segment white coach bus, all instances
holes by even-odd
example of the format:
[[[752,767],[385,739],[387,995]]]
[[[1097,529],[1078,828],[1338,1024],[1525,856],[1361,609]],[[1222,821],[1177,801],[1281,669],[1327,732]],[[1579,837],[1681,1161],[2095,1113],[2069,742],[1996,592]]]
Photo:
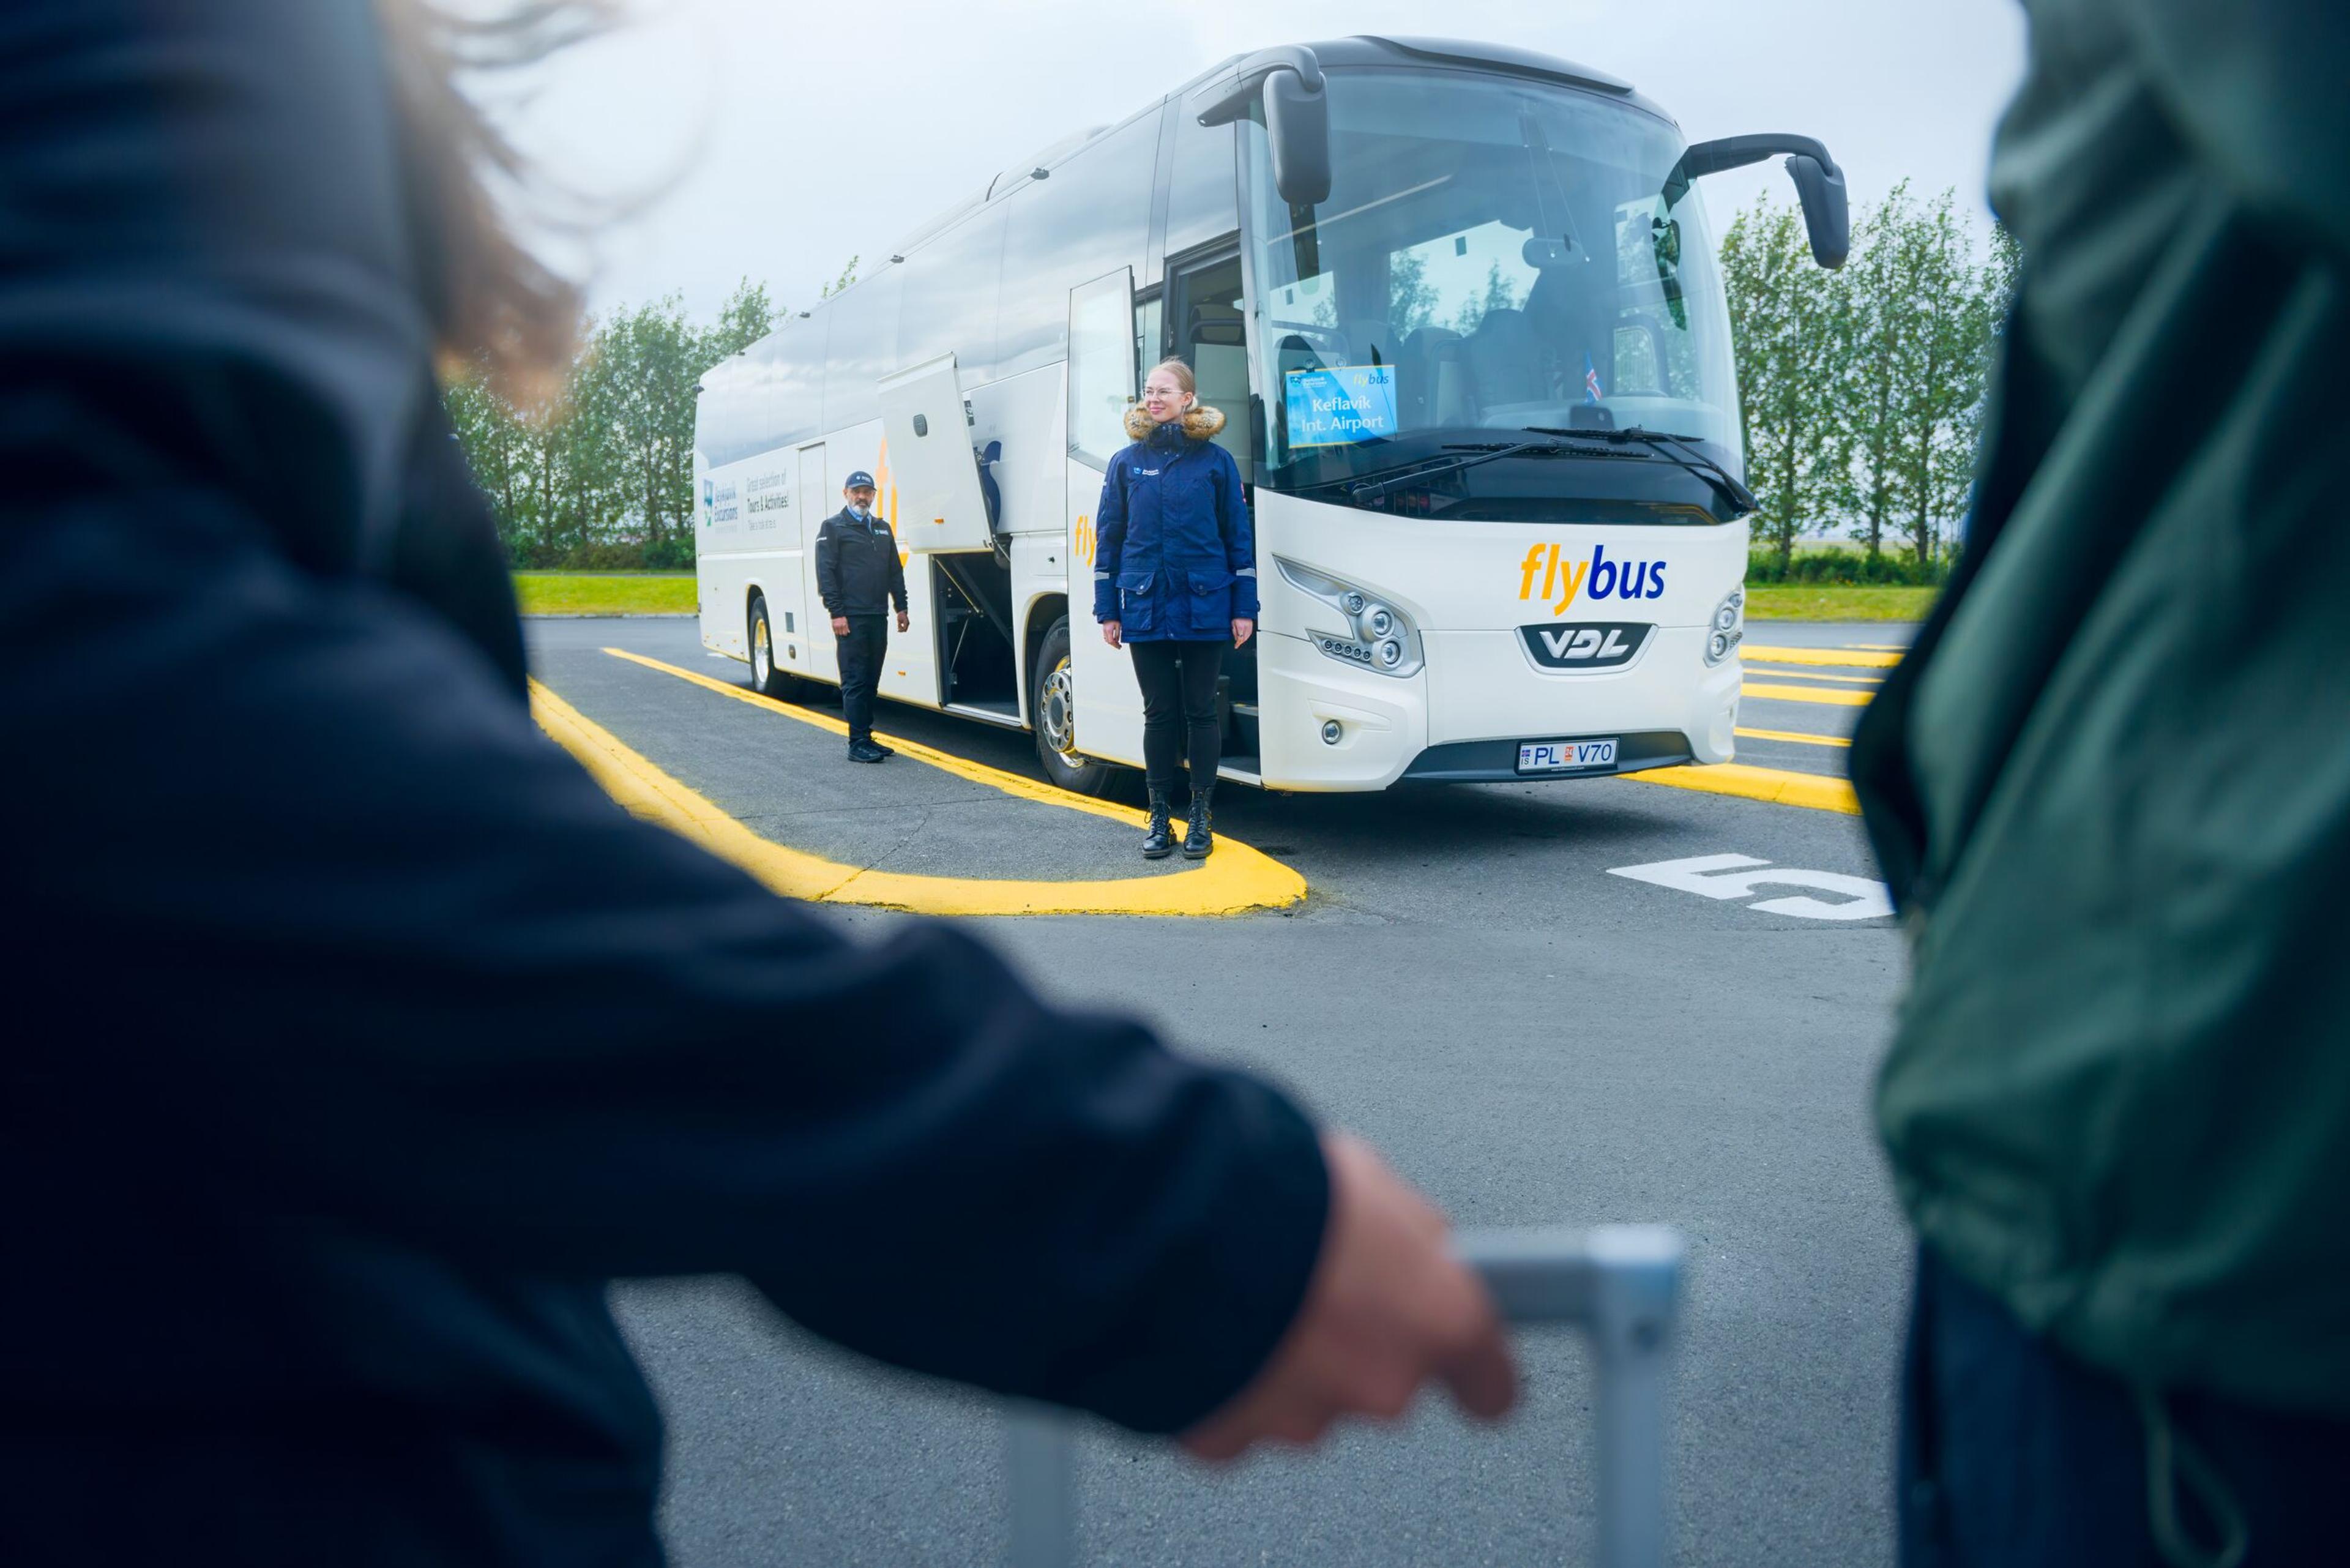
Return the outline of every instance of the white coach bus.
[[[1497,45],[1364,36],[1234,58],[1118,125],[1089,131],[1003,171],[975,197],[908,238],[869,275],[704,375],[696,419],[701,636],[774,694],[838,679],[832,638],[815,588],[812,542],[849,471],[872,471],[907,558],[914,629],[891,640],[882,695],[1034,732],[1044,770],[1062,786],[1094,794],[1141,759],[1141,698],[1126,652],[1105,646],[1090,616],[1094,510],[1141,372],[1165,355],[1187,359],[1251,490],[1263,609],[1258,636],[1225,663],[1223,776],[1286,791],[1378,790],[1402,780],[1482,781],[1616,774],[1732,756],[1747,542],[1740,419],[1724,295],[1695,178],[1785,152],[1821,265],[1839,265],[1847,243],[1843,176],[1817,141],[1774,134],[1688,145],[1667,113],[1605,73]]]

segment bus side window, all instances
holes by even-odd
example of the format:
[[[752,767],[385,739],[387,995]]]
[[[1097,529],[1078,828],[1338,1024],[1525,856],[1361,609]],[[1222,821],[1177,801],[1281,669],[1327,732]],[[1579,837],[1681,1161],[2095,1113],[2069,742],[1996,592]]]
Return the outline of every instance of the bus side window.
[[[1101,136],[1051,171],[1047,179],[1024,184],[1000,204],[1008,213],[1002,265],[1002,301],[995,340],[995,375],[1007,378],[1058,361],[1066,356],[1069,290],[1119,266],[1140,269],[1147,245],[1158,128],[1155,111]]]
[[[1238,230],[1235,129],[1230,125],[1212,128],[1199,127],[1194,114],[1178,113],[1164,254],[1176,255]]]
[[[899,369],[951,352],[957,353],[959,373],[966,388],[994,379],[998,296],[1004,230],[1004,209],[1000,205],[979,212],[914,251],[905,266],[896,355]]]

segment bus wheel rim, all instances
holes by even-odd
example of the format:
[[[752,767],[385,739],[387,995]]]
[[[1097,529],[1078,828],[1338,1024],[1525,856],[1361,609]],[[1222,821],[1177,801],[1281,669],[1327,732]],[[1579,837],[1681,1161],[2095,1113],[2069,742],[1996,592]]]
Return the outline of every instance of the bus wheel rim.
[[[1048,746],[1070,768],[1083,767],[1087,760],[1075,753],[1074,728],[1072,718],[1073,691],[1069,662],[1065,657],[1046,677],[1038,717]]]

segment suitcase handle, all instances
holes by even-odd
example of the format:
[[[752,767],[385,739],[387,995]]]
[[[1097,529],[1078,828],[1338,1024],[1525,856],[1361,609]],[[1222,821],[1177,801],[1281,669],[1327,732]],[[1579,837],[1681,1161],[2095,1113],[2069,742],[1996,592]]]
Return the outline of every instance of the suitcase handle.
[[[1516,1324],[1570,1324],[1586,1330],[1594,1352],[1598,1552],[1601,1568],[1662,1568],[1666,1550],[1665,1393],[1685,1250],[1678,1231],[1660,1225],[1609,1225],[1581,1231],[1561,1227],[1462,1232],[1452,1242],[1458,1259],[1480,1274],[1503,1319]],[[1073,1432],[1070,1417],[1046,1407],[1022,1407],[1012,1415],[1008,1435],[1013,1568],[1067,1568],[1074,1563]]]

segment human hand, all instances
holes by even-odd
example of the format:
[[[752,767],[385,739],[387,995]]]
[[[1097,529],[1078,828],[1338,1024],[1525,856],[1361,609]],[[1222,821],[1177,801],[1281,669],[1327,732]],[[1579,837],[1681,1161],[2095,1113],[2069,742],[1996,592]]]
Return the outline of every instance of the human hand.
[[[1232,631],[1235,649],[1244,646],[1254,630],[1254,620],[1247,618],[1234,618],[1232,622]]]
[[[1105,642],[1109,648],[1116,649],[1121,647],[1122,628],[1121,624],[1116,620],[1101,622],[1101,628]]]
[[[1389,1422],[1401,1417],[1424,1382],[1441,1379],[1463,1411],[1483,1420],[1498,1419],[1514,1404],[1516,1374],[1497,1315],[1480,1281],[1449,1254],[1444,1219],[1428,1201],[1392,1173],[1368,1146],[1346,1134],[1324,1137],[1332,1202],[1319,1258],[1298,1314],[1263,1367],[1239,1395],[1179,1438],[1191,1455],[1212,1462],[1233,1459],[1260,1440],[1310,1445],[1340,1417],[1357,1415]]]
[[[896,619],[896,629],[901,633],[909,632],[910,623],[909,611],[901,610],[897,613]]]
[[[848,618],[844,616],[836,616],[831,618],[832,629],[837,637],[846,637],[849,631]]]

